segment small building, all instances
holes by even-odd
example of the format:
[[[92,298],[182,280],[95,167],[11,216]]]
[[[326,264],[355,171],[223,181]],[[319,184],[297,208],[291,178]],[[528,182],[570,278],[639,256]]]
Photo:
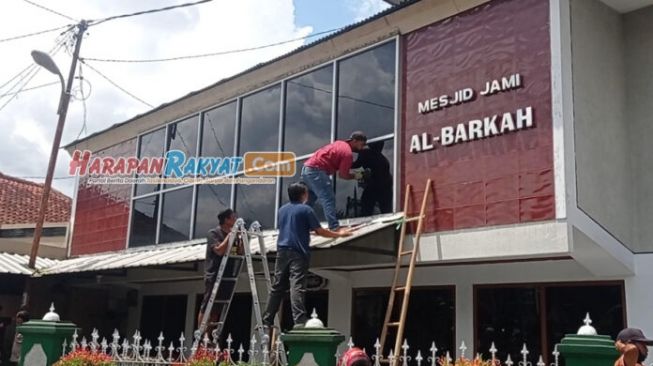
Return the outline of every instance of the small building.
[[[588,311],[600,333],[613,335],[627,324],[653,334],[650,287],[653,276],[653,228],[648,222],[653,215],[653,172],[648,157],[652,155],[653,41],[653,10],[652,1],[581,0],[426,0],[405,2],[299,49],[67,145],[68,152],[88,150],[100,157],[159,157],[176,148],[189,156],[235,156],[254,151],[291,151],[297,155],[297,171],[316,148],[361,129],[371,142],[383,142],[383,154],[392,165],[394,212],[401,212],[404,188],[410,183],[418,202],[428,178],[434,180],[405,334],[413,346],[425,350],[434,339],[440,349],[452,349],[464,339],[473,351],[486,353],[493,341],[499,349],[516,355],[524,342],[537,348],[530,353],[548,355],[565,333],[574,332]],[[93,184],[83,176],[75,196],[70,258],[39,271],[41,282],[78,297],[85,305],[57,306],[62,314],[84,326],[131,333],[138,327],[149,338],[163,330],[168,338],[193,331],[201,294],[205,233],[216,224],[216,212],[231,206],[245,219],[260,221],[273,244],[277,208],[286,201],[284,189],[300,175],[279,178],[269,185],[147,184]],[[376,224],[348,240],[316,243],[308,305],[317,309],[321,319],[369,350],[380,332],[396,255],[397,234],[388,216],[376,216]],[[248,284],[241,280],[226,327],[245,343],[253,324]],[[359,221],[360,187],[349,181],[333,179],[340,218]]]

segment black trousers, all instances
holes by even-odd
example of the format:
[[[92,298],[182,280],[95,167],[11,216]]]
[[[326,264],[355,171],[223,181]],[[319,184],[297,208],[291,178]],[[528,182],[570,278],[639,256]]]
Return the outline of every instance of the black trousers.
[[[280,305],[285,293],[290,290],[291,305],[294,324],[304,324],[308,319],[305,304],[306,281],[309,265],[309,259],[299,252],[287,249],[280,249],[277,254],[274,277],[271,291],[263,318],[264,325],[271,326],[274,324],[274,318],[279,309]]]
[[[388,213],[392,212],[392,185],[388,186],[387,185],[379,186],[370,185],[364,189],[361,198],[361,212],[362,216],[371,216],[374,212],[375,206],[378,202],[380,213]]]

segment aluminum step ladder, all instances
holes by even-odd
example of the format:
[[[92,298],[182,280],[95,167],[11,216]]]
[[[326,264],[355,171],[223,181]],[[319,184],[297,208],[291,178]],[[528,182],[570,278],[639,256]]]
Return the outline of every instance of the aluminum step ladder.
[[[266,357],[270,354],[266,346],[271,345],[278,347],[277,353],[282,363],[286,364],[286,354],[282,342],[272,342],[264,330],[261,309],[256,282],[256,274],[254,270],[251,249],[249,239],[250,234],[258,237],[259,247],[266,287],[269,293],[271,286],[271,281],[264,240],[259,222],[255,222],[251,225],[249,233],[245,228],[244,220],[239,218],[233,226],[226,251],[221,260],[212,291],[200,324],[194,335],[194,340],[191,353],[191,358],[197,350],[209,325],[215,325],[216,327],[211,336],[216,343],[222,333],[228,313],[236,288],[237,281],[242,269],[243,261],[246,265],[256,320],[255,330],[259,340],[257,344],[261,349],[257,350],[254,354],[260,357]],[[244,255],[230,255],[236,238],[241,238],[244,249]],[[219,319],[216,323],[209,324],[210,315],[215,304],[221,305]],[[275,317],[275,329],[280,330],[278,317]]]

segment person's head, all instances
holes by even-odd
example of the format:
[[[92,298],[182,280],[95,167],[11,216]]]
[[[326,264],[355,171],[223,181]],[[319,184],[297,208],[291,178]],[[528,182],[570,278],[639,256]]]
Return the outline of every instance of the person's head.
[[[350,137],[346,140],[350,146],[353,152],[358,152],[362,150],[365,146],[367,141],[367,138],[365,134],[361,131],[356,131],[351,133]]]
[[[639,356],[638,361],[640,363],[644,361],[647,357],[648,351],[647,345],[653,345],[653,340],[647,339],[641,330],[637,328],[624,328],[617,336],[617,342],[620,342],[624,344],[634,344],[637,348],[639,352]]]
[[[229,208],[222,211],[217,215],[218,221],[220,226],[224,226],[225,227],[230,228],[234,225],[237,218],[236,212],[233,210]]]
[[[296,182],[291,184],[288,188],[288,195],[290,202],[295,203],[305,203],[308,199],[308,188],[304,182]]]
[[[353,347],[345,352],[341,357],[338,362],[338,366],[371,366],[371,362],[369,358],[365,352],[361,348]]]
[[[19,325],[25,322],[29,321],[29,313],[26,311],[19,311],[16,315],[16,324]]]
[[[384,145],[384,141],[377,141],[367,144],[367,145],[370,150],[381,153],[383,150]]]

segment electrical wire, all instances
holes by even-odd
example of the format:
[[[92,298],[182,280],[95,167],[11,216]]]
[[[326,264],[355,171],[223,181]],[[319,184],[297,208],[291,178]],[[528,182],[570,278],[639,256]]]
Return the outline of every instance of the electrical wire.
[[[239,53],[263,49],[281,45],[311,38],[341,30],[343,27],[328,30],[312,34],[306,36],[269,44],[247,48],[201,54],[180,56],[152,59],[119,59],[97,58],[84,57],[85,60],[100,62],[125,63],[149,63],[184,60],[216,56]]]
[[[20,76],[34,65],[34,63],[30,63],[30,64],[13,77],[6,82],[0,86],[0,89],[4,88],[5,86]]]
[[[105,18],[95,20],[91,20],[88,22],[89,26],[98,25],[108,21],[141,15],[154,13],[171,10],[179,8],[187,7],[209,2],[214,0],[201,0],[198,1],[176,5],[160,8],[143,11],[113,16]]]
[[[44,30],[40,31],[12,37],[1,39],[0,38],[0,43],[15,40],[29,37],[38,35],[55,31],[71,27],[71,25],[64,25],[66,26],[61,26],[54,28]]]
[[[22,0],[25,2],[41,9],[54,14],[65,18],[72,21],[76,22],[79,21],[69,16],[56,11],[52,9],[46,7],[37,3],[33,2],[29,0]]]
[[[92,66],[87,62],[83,59],[80,58],[80,62],[84,64],[84,65],[88,67],[115,87],[117,88],[134,99],[146,105],[151,108],[155,107],[151,104],[136,96],[117,84],[113,81],[107,76]]]
[[[29,91],[49,86],[60,84],[59,80],[54,82],[52,82],[43,84],[28,88],[25,88],[20,91],[16,92],[1,94],[0,93],[0,98],[7,96],[18,94]]]
[[[12,96],[0,107],[0,111],[1,111],[24,90],[27,85],[38,73],[42,68],[35,64],[34,64],[29,67],[29,71],[18,80],[7,92]],[[52,56],[56,55],[56,54],[63,46],[64,41],[59,41],[53,48],[49,53]],[[17,92],[13,92],[18,86],[19,88]],[[27,79],[22,85],[20,83]]]
[[[83,133],[87,130],[87,108],[86,101],[87,97],[85,95],[83,85],[84,77],[83,79],[82,64],[80,61],[79,66],[79,78],[80,82],[79,85],[83,110],[83,124],[77,136],[76,140],[80,140],[79,139]]]

